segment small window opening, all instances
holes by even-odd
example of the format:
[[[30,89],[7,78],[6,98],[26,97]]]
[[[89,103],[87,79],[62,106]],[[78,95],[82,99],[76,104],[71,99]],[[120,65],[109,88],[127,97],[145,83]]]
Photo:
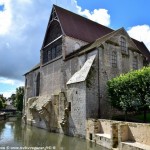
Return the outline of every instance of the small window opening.
[[[93,140],[93,136],[91,132],[89,135],[89,139],[92,140]]]
[[[71,111],[71,102],[69,102],[68,107],[69,111]]]

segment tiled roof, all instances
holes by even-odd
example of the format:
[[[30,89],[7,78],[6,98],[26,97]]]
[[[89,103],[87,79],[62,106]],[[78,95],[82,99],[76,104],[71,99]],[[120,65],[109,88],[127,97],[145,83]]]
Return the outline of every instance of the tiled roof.
[[[91,43],[89,42],[93,42],[97,39],[113,31],[113,30],[109,28],[97,23],[90,20],[86,18],[69,11],[55,5],[54,6],[55,9],[61,24],[63,30],[65,34],[71,37],[73,37],[77,39],[85,41]]]
[[[86,18],[69,11],[62,8],[58,6],[54,5],[54,7],[55,9],[61,24],[63,30],[65,35],[90,43],[91,43],[100,38],[110,33],[114,30],[102,25],[90,20]],[[134,39],[132,39],[133,41],[139,49],[144,56],[148,58],[148,59],[150,63],[150,53],[146,46],[145,46],[143,42],[140,42]]]
[[[132,39],[139,49],[144,56],[147,57],[148,61],[150,62],[150,52],[147,48],[143,42],[138,41],[134,39]]]
[[[34,66],[31,70],[24,74],[25,75],[39,68],[40,68],[40,63],[38,63],[38,64]]]

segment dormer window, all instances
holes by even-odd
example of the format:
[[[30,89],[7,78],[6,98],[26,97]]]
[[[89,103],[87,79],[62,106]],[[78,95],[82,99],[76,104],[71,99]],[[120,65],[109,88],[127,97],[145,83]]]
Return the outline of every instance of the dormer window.
[[[127,50],[126,39],[123,37],[121,37],[120,40],[121,51],[125,53],[127,52]]]

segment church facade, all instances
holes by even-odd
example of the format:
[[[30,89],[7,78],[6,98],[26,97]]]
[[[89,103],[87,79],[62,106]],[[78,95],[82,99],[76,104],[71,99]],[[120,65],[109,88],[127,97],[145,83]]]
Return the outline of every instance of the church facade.
[[[45,36],[40,53],[40,63],[31,70],[25,74],[25,88],[24,111],[24,121],[29,124],[55,132],[57,132],[75,136],[85,137],[86,133],[86,118],[110,118],[117,112],[111,108],[108,102],[107,93],[107,88],[106,84],[108,80],[122,73],[125,73],[134,69],[139,69],[148,64],[150,60],[150,54],[144,43],[131,38],[123,27],[117,30],[113,30],[69,11],[54,5],[52,9]]]

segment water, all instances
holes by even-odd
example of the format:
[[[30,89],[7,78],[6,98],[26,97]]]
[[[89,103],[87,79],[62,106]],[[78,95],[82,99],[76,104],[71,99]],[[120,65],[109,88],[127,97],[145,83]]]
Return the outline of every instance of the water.
[[[13,149],[14,150],[19,150],[23,149],[28,150],[54,150],[107,150],[107,149],[95,144],[90,142],[83,139],[72,137],[67,136],[60,134],[52,133],[48,132],[45,130],[34,127],[21,124],[21,119],[17,118],[10,118],[9,120],[0,122],[0,149],[9,150]]]

